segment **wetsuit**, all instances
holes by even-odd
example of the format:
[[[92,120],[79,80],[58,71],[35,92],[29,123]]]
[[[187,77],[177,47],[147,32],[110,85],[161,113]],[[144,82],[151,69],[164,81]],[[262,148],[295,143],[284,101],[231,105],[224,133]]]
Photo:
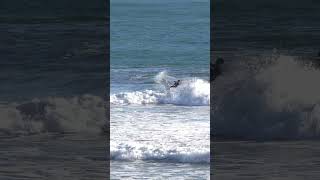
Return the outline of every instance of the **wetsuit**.
[[[170,88],[174,87],[174,88],[178,86],[180,84],[180,80],[176,81],[174,81],[174,83]]]

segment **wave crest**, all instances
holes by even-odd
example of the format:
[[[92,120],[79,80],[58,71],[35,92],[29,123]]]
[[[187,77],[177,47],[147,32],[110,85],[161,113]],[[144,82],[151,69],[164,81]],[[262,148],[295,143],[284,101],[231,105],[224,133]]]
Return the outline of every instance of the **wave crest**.
[[[70,132],[98,132],[100,133],[105,125],[106,121],[105,101],[100,97],[89,95],[84,95],[82,96],[69,98],[59,97],[50,97],[42,99],[34,99],[28,102],[4,104],[0,105],[1,125],[0,132],[8,134],[33,134],[49,132],[57,132],[61,133]]]
[[[202,106],[210,104],[210,83],[202,79],[194,78],[183,79],[181,83],[178,87],[170,89],[170,83],[176,78],[168,76],[166,72],[161,72],[155,77],[155,81],[158,85],[157,90],[148,90],[131,92],[127,92],[115,94],[111,95],[110,100],[112,104],[169,104],[191,106]]]

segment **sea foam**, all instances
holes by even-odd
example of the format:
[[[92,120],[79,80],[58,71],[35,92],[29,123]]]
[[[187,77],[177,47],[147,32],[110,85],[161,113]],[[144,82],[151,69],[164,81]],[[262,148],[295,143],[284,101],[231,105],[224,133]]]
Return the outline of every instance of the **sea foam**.
[[[154,161],[170,162],[179,163],[210,163],[210,153],[208,148],[204,149],[199,148],[193,148],[172,147],[170,148],[165,146],[157,147],[150,145],[145,145],[137,143],[124,143],[115,145],[111,143],[111,160],[136,161],[135,160]]]
[[[189,106],[206,106],[210,104],[210,83],[205,80],[197,78],[188,78],[182,79],[181,83],[178,87],[174,88],[170,88],[170,83],[172,83],[176,78],[170,76],[165,72],[161,72],[155,77],[155,81],[157,85],[155,90],[148,89],[148,90],[129,92],[124,92],[111,95],[110,100],[112,104],[169,104]]]

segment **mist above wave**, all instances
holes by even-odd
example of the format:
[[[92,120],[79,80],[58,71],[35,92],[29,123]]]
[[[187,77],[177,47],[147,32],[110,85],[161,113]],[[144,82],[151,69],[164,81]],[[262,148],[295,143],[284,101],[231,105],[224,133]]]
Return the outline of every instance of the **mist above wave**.
[[[254,139],[289,139],[320,138],[320,87],[319,83],[320,77],[320,71],[312,66],[306,66],[306,64],[300,62],[297,58],[289,56],[278,55],[270,59],[268,57],[267,64],[258,59],[254,59],[258,62],[255,71],[238,66],[238,69],[233,68],[235,72],[225,76],[215,83],[213,90],[213,97],[214,107],[211,113],[213,124],[213,133],[215,137],[227,138]]]

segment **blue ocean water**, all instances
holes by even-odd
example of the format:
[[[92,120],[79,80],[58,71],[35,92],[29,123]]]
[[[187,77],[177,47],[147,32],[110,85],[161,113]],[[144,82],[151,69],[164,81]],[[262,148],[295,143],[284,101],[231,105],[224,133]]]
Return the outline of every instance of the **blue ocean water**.
[[[115,0],[111,2],[111,85],[111,130],[111,177],[115,179],[128,177],[135,178],[170,178],[179,179],[188,178],[207,179],[209,175],[209,156],[210,152],[209,145],[209,112],[210,88],[209,81],[210,16],[209,1],[204,0],[150,1],[143,0],[139,1]],[[177,78],[182,80],[181,85],[173,90],[168,88]]]
[[[209,72],[208,68],[209,64],[209,10],[209,1],[163,1],[159,2],[142,0],[137,2],[121,0],[119,1],[111,1],[111,78],[112,90],[115,90],[123,85],[134,84],[132,88],[136,88],[138,84],[142,86],[147,86],[153,83],[152,77],[164,70],[170,71],[170,75],[180,77],[190,76],[190,75],[203,78],[209,78]],[[139,74],[140,70],[144,72]]]

